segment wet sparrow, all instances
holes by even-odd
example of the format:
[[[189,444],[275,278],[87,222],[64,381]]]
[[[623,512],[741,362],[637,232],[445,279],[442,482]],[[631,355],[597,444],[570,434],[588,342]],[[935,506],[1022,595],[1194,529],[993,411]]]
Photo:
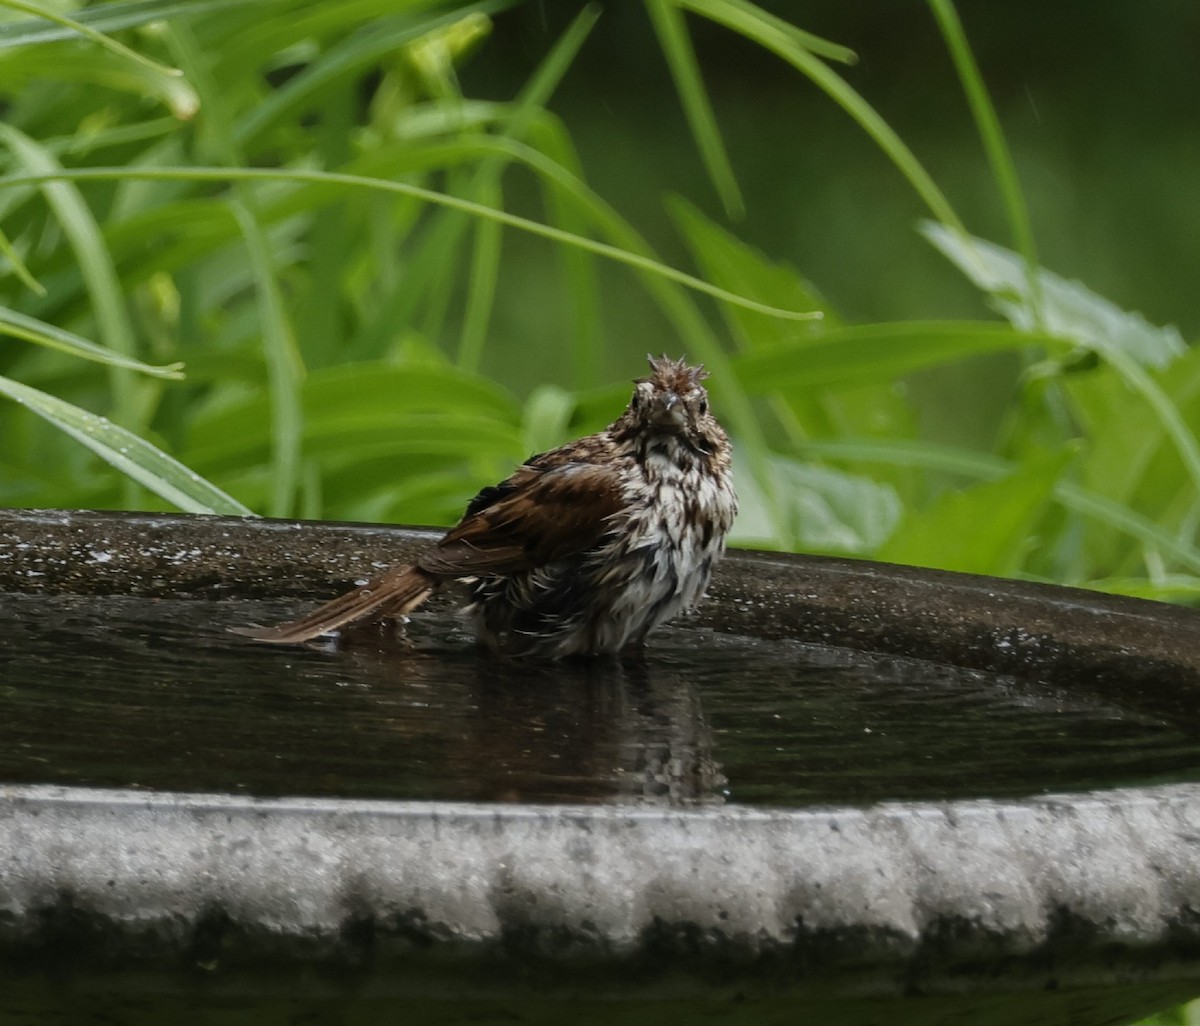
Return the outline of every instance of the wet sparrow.
[[[499,653],[544,658],[612,653],[642,642],[655,627],[702,598],[738,508],[730,473],[731,447],[724,431],[709,410],[703,369],[665,358],[650,358],[651,375],[638,380],[627,410],[607,429],[529,459],[502,483],[482,490],[469,504],[460,522],[412,564],[398,566],[300,619],[274,627],[237,629],[238,633],[270,643],[300,643],[355,621],[403,617],[448,581],[466,582],[471,600],[467,610],[481,639]]]

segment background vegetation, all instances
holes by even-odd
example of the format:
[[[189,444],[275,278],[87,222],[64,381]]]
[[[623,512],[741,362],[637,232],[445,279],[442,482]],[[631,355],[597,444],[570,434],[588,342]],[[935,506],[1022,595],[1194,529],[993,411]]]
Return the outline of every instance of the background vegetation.
[[[715,405],[737,442],[742,544],[865,556],[1191,601],[1199,597],[1200,357],[1186,343],[1200,327],[1193,271],[1200,259],[1198,14],[1190,4],[989,5],[969,11],[970,48],[950,2],[807,5],[798,26],[743,0],[656,0],[614,6],[413,0],[124,0],[88,5],[7,0],[0,39],[0,505],[163,509],[443,524],[524,456],[603,425],[619,411],[645,351],[683,353],[710,366]]]

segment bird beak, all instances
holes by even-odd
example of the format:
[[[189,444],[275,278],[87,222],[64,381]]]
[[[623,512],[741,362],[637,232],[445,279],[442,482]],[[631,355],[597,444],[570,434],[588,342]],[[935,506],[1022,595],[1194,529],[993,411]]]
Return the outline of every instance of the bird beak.
[[[686,410],[678,395],[672,391],[667,391],[658,397],[654,417],[654,422],[657,426],[673,430],[682,430],[686,425]]]

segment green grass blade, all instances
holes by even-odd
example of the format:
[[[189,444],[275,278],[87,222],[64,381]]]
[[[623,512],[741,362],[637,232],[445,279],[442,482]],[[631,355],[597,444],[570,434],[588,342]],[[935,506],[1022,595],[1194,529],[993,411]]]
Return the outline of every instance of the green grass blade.
[[[118,0],[79,10],[74,21],[97,32],[110,33],[155,22],[183,18],[199,17],[226,8],[241,6],[245,0]],[[73,28],[61,24],[47,26],[43,17],[32,20],[0,23],[0,49],[59,41],[77,36],[78,32]],[[287,0],[260,0],[260,7],[282,6]]]
[[[550,119],[544,110],[580,51],[600,15],[600,5],[590,2],[582,8],[518,93],[500,124],[505,140],[519,145],[523,140],[546,136],[545,125]],[[562,250],[565,273],[571,285],[569,292],[576,307],[575,330],[570,336],[576,370],[588,371],[587,344],[598,338],[599,322],[595,299],[595,276],[589,255],[568,247]],[[512,157],[507,155],[482,162],[473,181],[473,195],[498,194],[499,176]],[[549,189],[550,198],[547,203],[550,219],[567,230],[576,229],[575,234],[583,234],[570,207],[559,203],[557,191]],[[477,259],[491,246],[499,247],[499,230],[494,228],[491,235],[477,231]],[[483,346],[481,338],[473,346],[481,355]],[[518,157],[524,150],[519,148],[515,153]]]
[[[869,103],[842,78],[809,50],[794,32],[788,32],[773,18],[751,3],[731,0],[676,0],[679,5],[728,28],[774,53],[806,76],[849,114],[886,154],[925,202],[938,220],[965,235],[965,228],[945,196],[906,144]]]
[[[252,511],[142,438],[104,418],[91,413],[51,395],[0,376],[0,392],[49,422],[87,447],[120,472],[186,512],[237,515],[253,515]]]
[[[229,182],[238,181],[273,181],[346,186],[408,196],[439,206],[462,211],[473,216],[489,220],[565,245],[572,246],[720,300],[757,312],[792,320],[820,319],[820,312],[781,309],[740,296],[637,252],[601,242],[475,202],[406,183],[351,174],[305,169],[225,168],[217,167],[162,167],[150,168],[102,167],[15,174],[0,177],[0,187],[26,185],[60,181],[117,180]]]
[[[796,308],[821,309],[825,316],[821,322],[798,326],[793,323],[750,313],[737,307],[722,307],[729,331],[741,348],[757,348],[796,340],[798,334],[816,337],[834,329],[838,320],[812,286],[788,265],[771,261],[762,252],[740,240],[680,197],[672,196],[667,199],[667,208],[677,229],[683,237],[696,263],[710,281],[737,293],[779,306]]]
[[[172,116],[164,116],[131,124],[80,132],[64,138],[43,140],[47,149],[56,155],[82,156],[109,147],[126,145],[163,138],[179,129],[179,120]]]
[[[816,56],[848,65],[857,64],[858,60],[856,53],[852,49],[832,42],[800,28],[744,0],[722,0],[730,9],[758,19],[782,33],[795,39],[798,44]]]
[[[214,159],[229,164],[241,163],[239,150],[234,139],[230,104],[214,79],[212,65],[204,56],[191,25],[186,22],[176,22],[163,27],[162,36],[176,62],[184,68],[188,79],[193,85],[198,104],[205,112],[204,122],[207,130],[199,134],[193,145],[193,153],[201,154],[200,159]]]
[[[455,366],[394,364],[382,360],[316,369],[307,374],[301,388],[305,446],[310,456],[314,450],[334,451],[342,435],[353,431],[377,445],[408,444],[420,447],[434,441],[433,423],[463,433],[464,438],[476,430],[480,438],[506,432],[512,448],[519,451],[515,427],[520,417],[520,407],[510,395],[487,380],[465,373]],[[271,396],[252,391],[242,398],[196,414],[188,428],[189,462],[196,465],[253,451],[270,457]],[[362,454],[352,449],[340,452],[344,459],[358,459]],[[479,454],[479,445],[466,450],[472,459]],[[424,431],[411,426],[424,423]]]
[[[243,239],[256,292],[270,395],[272,489],[268,510],[276,518],[295,514],[303,483],[302,439],[303,425],[300,391],[304,367],[279,285],[271,248],[258,218],[250,183],[236,182],[230,207]],[[234,164],[242,158],[235,134],[232,113],[212,75],[189,24],[173,25],[166,39],[177,59],[189,72],[203,101],[211,125],[210,144],[218,159]]]
[[[12,126],[0,123],[0,136],[20,163],[42,179],[42,191],[70,243],[93,305],[99,333],[106,346],[124,358],[131,360],[137,358],[135,336],[113,259],[105,243],[102,231],[76,186],[61,178],[65,171],[46,149]],[[111,371],[114,396],[114,418],[119,424],[132,425],[137,422],[135,387],[130,370],[115,366]]]
[[[596,259],[592,254],[561,246],[558,250],[564,277],[564,291],[570,305],[570,326],[568,330],[572,355],[573,384],[578,388],[595,386],[602,380],[601,359],[604,350],[602,309]],[[574,181],[582,183],[580,161],[567,133],[556,119],[545,117],[530,131],[530,144],[569,174]],[[583,235],[588,231],[588,223],[578,205],[552,184],[546,183],[544,190],[549,220],[564,229]]]
[[[469,224],[466,218],[447,216],[447,211],[438,211],[442,216],[431,218],[419,232],[414,232],[406,248],[405,259],[404,288],[393,288],[387,299],[366,323],[355,341],[356,357],[371,356],[384,350],[395,335],[398,324],[415,327],[418,308],[435,305],[432,296],[451,287],[450,275],[444,270],[452,265],[458,249],[464,224]]]
[[[428,338],[441,338],[450,314],[451,305],[459,284],[459,276],[455,271],[461,262],[459,255],[468,229],[474,221],[456,211],[439,211],[438,225],[440,238],[434,236],[430,250],[438,256],[423,273],[422,294],[416,298],[421,308],[421,317],[413,323],[419,332]],[[445,177],[445,193],[452,195],[460,195],[471,190],[471,182],[466,168],[453,167]],[[406,279],[406,288],[413,288],[413,282]],[[476,190],[476,195],[483,196],[485,192]]]
[[[476,222],[467,299],[457,361],[464,370],[475,372],[479,370],[487,337],[499,273],[502,248],[502,226],[490,219]],[[487,205],[499,206],[503,199],[498,185],[484,191],[481,197]]]
[[[1037,328],[1044,328],[1037,252],[1029,214],[1010,151],[1008,147],[994,106],[991,101],[952,0],[928,0],[931,6],[955,65],[965,92],[995,180],[1004,202],[1015,246],[1024,258],[1032,312]]]
[[[55,23],[70,31],[86,38],[112,53],[158,74],[168,77],[181,77],[182,73],[179,69],[168,67],[129,48],[87,24],[40,4],[33,3],[28,0],[0,0],[0,5]]]
[[[240,202],[234,201],[231,206],[243,236],[257,286],[271,399],[273,490],[270,508],[272,516],[283,517],[292,514],[301,485],[303,421],[300,391],[304,370],[276,277],[267,240],[253,214]]]
[[[744,215],[745,205],[707,93],[683,15],[673,0],[646,0],[646,6],[671,73],[692,134],[712,183],[729,217],[740,218]]]
[[[503,226],[487,220],[476,223],[469,288],[459,349],[459,365],[469,371],[477,371],[481,364],[499,275]],[[598,5],[587,5],[575,18],[519,93],[501,125],[507,139],[518,141],[532,130],[534,122],[559,85],[599,16]],[[466,195],[488,207],[498,209],[502,206],[501,176],[511,157],[503,151],[484,159],[464,189]],[[453,221],[445,227],[451,242],[457,234],[457,224]]]
[[[531,120],[541,115],[543,107],[548,103],[582,47],[600,15],[602,5],[588,2],[580,11],[516,96],[508,124],[508,135],[521,136]]]
[[[452,24],[468,12],[494,9],[497,4],[475,4],[440,13],[421,12],[421,18],[401,15],[368,25],[348,38],[335,43],[321,57],[265,95],[260,102],[249,108],[236,125],[236,140],[239,146],[249,145],[289,115],[316,101],[316,97],[340,81],[352,81],[424,34]]]
[[[94,362],[124,368],[158,378],[181,381],[184,377],[182,362],[163,366],[153,366],[109,350],[73,333],[4,307],[0,307],[0,334],[12,336]]]
[[[914,371],[972,355],[1023,349],[1032,345],[1064,348],[1064,343],[1055,337],[1021,332],[1003,324],[988,322],[913,322],[859,325],[833,329],[814,338],[742,353],[731,359],[732,368],[747,389],[760,395],[788,389],[813,389],[891,380]]]
[[[8,260],[13,273],[26,287],[39,296],[44,296],[46,292],[45,288],[33,276],[5,233],[0,230],[0,254]]]

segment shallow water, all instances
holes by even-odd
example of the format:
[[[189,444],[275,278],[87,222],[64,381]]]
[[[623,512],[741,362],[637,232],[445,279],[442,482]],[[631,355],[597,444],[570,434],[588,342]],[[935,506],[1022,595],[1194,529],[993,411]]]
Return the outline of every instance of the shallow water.
[[[901,658],[727,635],[682,625],[661,630],[640,660],[536,666],[500,664],[477,650],[455,616],[430,612],[413,621],[407,641],[372,632],[338,648],[269,647],[224,632],[227,625],[274,621],[297,612],[293,604],[0,594],[0,781],[289,795],[553,802],[745,803],[782,806],[1025,794],[1200,778],[1200,742],[1171,724],[1039,684]]]

